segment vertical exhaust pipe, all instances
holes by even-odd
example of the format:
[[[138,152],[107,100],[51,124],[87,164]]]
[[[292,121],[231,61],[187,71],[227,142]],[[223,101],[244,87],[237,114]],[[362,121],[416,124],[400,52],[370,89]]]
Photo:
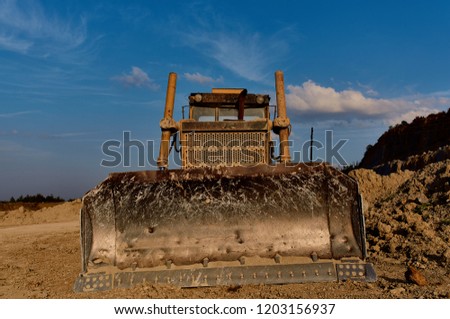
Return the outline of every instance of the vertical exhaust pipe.
[[[173,113],[175,97],[176,88],[176,84],[177,74],[172,71],[169,75],[167,88],[164,114],[164,118],[161,120],[160,125],[162,133],[161,138],[160,149],[159,156],[157,162],[158,167],[164,169],[168,167],[168,161],[170,142],[170,138],[174,131],[177,131],[175,122],[173,119]]]
[[[286,107],[286,103],[284,85],[284,77],[282,71],[276,71],[275,74],[276,98],[277,100],[277,117],[274,121],[274,131],[279,135],[280,143],[280,158],[281,162],[290,162],[291,159],[289,147],[289,133],[290,121],[287,116]]]

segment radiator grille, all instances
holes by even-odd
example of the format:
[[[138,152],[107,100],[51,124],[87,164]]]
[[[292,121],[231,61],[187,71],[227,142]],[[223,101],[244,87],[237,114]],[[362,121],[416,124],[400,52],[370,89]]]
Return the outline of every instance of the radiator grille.
[[[185,157],[185,167],[198,167],[239,166],[249,166],[263,163],[267,163],[267,153],[266,149],[267,141],[267,132],[210,132],[204,133],[192,132],[187,134],[184,153]]]

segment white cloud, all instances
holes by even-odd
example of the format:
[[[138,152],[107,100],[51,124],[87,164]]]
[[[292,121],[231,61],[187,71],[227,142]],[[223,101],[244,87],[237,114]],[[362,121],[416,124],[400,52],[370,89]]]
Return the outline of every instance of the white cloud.
[[[399,114],[390,118],[386,119],[387,124],[393,125],[398,124],[404,121],[408,122],[409,123],[413,121],[416,117],[422,116],[426,116],[432,113],[437,113],[442,111],[436,108],[421,107],[416,108],[418,109],[414,109],[402,114]]]
[[[61,17],[56,15],[52,15],[44,10],[38,1],[20,1],[11,0],[0,2],[0,49],[12,51],[24,54],[29,54],[41,56],[45,56],[60,53],[66,50],[76,48],[85,42],[86,38],[86,20],[82,17],[78,17],[75,24],[70,24],[71,17]]]
[[[251,30],[243,24],[227,19],[222,19],[220,13],[207,11],[209,9],[196,7],[191,14],[189,23],[178,22],[171,30],[176,30],[173,34],[176,38],[178,43],[190,48],[235,74],[247,80],[267,84],[273,83],[271,77],[277,63],[285,58],[289,48],[289,43],[296,33],[289,28],[283,28],[270,33],[259,33]]]
[[[184,76],[188,81],[195,82],[205,85],[215,83],[222,83],[223,81],[223,77],[218,77],[220,78],[215,79],[211,77],[203,75],[197,72],[192,74],[190,73],[184,73]]]
[[[18,39],[12,36],[8,36],[4,34],[0,34],[0,48],[2,48],[6,50],[21,53],[26,53],[31,46],[32,46],[32,42],[30,41]]]
[[[120,83],[126,87],[132,87],[147,88],[153,90],[159,90],[159,85],[154,82],[148,75],[147,73],[138,67],[132,66],[130,74],[124,74],[120,76],[113,77],[113,81],[114,80]]]
[[[310,80],[300,86],[290,85],[287,86],[287,102],[291,108],[308,113],[347,113],[351,112],[368,115],[383,114],[396,106],[388,100],[369,98],[365,97],[361,92],[354,90],[344,90],[340,92],[331,87],[323,87]]]
[[[225,68],[246,79],[259,82],[265,77],[265,67],[268,63],[268,59],[265,48],[262,45],[263,41],[258,34],[247,35],[243,36],[242,34],[236,35],[230,33],[220,32],[216,33],[196,30],[188,34],[183,34],[180,38],[184,39],[186,45],[194,49],[211,58],[221,65]]]
[[[300,85],[288,85],[287,90],[286,99],[288,108],[294,111],[298,111],[299,116],[315,117],[323,119],[343,118],[352,119],[378,119],[382,120],[388,124],[395,124],[404,120],[411,121],[414,117],[428,115],[426,114],[437,112],[450,102],[450,99],[441,97],[437,98],[429,97],[417,97],[413,100],[399,98],[397,99],[387,99],[366,97],[361,92],[351,89],[338,91],[331,87],[323,87],[310,80]]]

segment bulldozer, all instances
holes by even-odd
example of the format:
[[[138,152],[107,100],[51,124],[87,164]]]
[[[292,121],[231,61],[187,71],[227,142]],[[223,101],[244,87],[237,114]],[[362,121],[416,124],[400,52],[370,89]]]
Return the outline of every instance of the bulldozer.
[[[357,182],[328,163],[292,163],[289,138],[291,123],[287,116],[283,73],[278,70],[275,74],[276,106],[270,105],[270,95],[248,93],[246,89],[213,89],[211,93],[191,93],[189,97],[189,116],[178,121],[173,118],[177,74],[170,72],[167,87],[164,117],[160,122],[161,132],[160,152],[157,161],[158,169],[142,171],[113,173],[83,197],[81,212],[81,272],[74,284],[75,292],[86,292],[131,287],[140,284],[165,284],[187,287],[256,284],[275,284],[342,281],[376,281],[376,274],[373,265],[367,261],[363,210]],[[169,154],[174,148],[179,154],[181,168],[169,169]],[[272,132],[279,136],[278,148],[272,138]]]

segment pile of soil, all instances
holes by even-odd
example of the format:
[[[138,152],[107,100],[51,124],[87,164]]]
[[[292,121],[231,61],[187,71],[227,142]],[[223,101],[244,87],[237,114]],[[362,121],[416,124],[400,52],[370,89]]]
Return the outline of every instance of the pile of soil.
[[[443,267],[448,269],[450,262],[450,159],[442,162],[433,163],[418,171],[403,171],[385,176],[381,176],[370,170],[360,169],[349,173],[359,181],[361,191],[366,200],[366,227],[369,250],[374,257],[380,256],[398,259],[421,268],[430,268]]]
[[[77,200],[72,202],[60,203],[16,203],[8,205],[4,204],[0,212],[0,227],[19,225],[26,225],[48,223],[64,222],[76,220],[78,217],[81,204],[81,200]]]
[[[350,172],[351,176],[358,180],[361,192],[364,198],[368,252],[371,260],[376,264],[388,260],[394,260],[406,268],[411,266],[423,273],[428,280],[437,284],[435,295],[449,299],[450,294],[444,292],[444,286],[449,292],[450,262],[450,159],[440,162],[432,163],[416,171],[400,171],[386,175],[379,175],[374,170],[360,169]]]

